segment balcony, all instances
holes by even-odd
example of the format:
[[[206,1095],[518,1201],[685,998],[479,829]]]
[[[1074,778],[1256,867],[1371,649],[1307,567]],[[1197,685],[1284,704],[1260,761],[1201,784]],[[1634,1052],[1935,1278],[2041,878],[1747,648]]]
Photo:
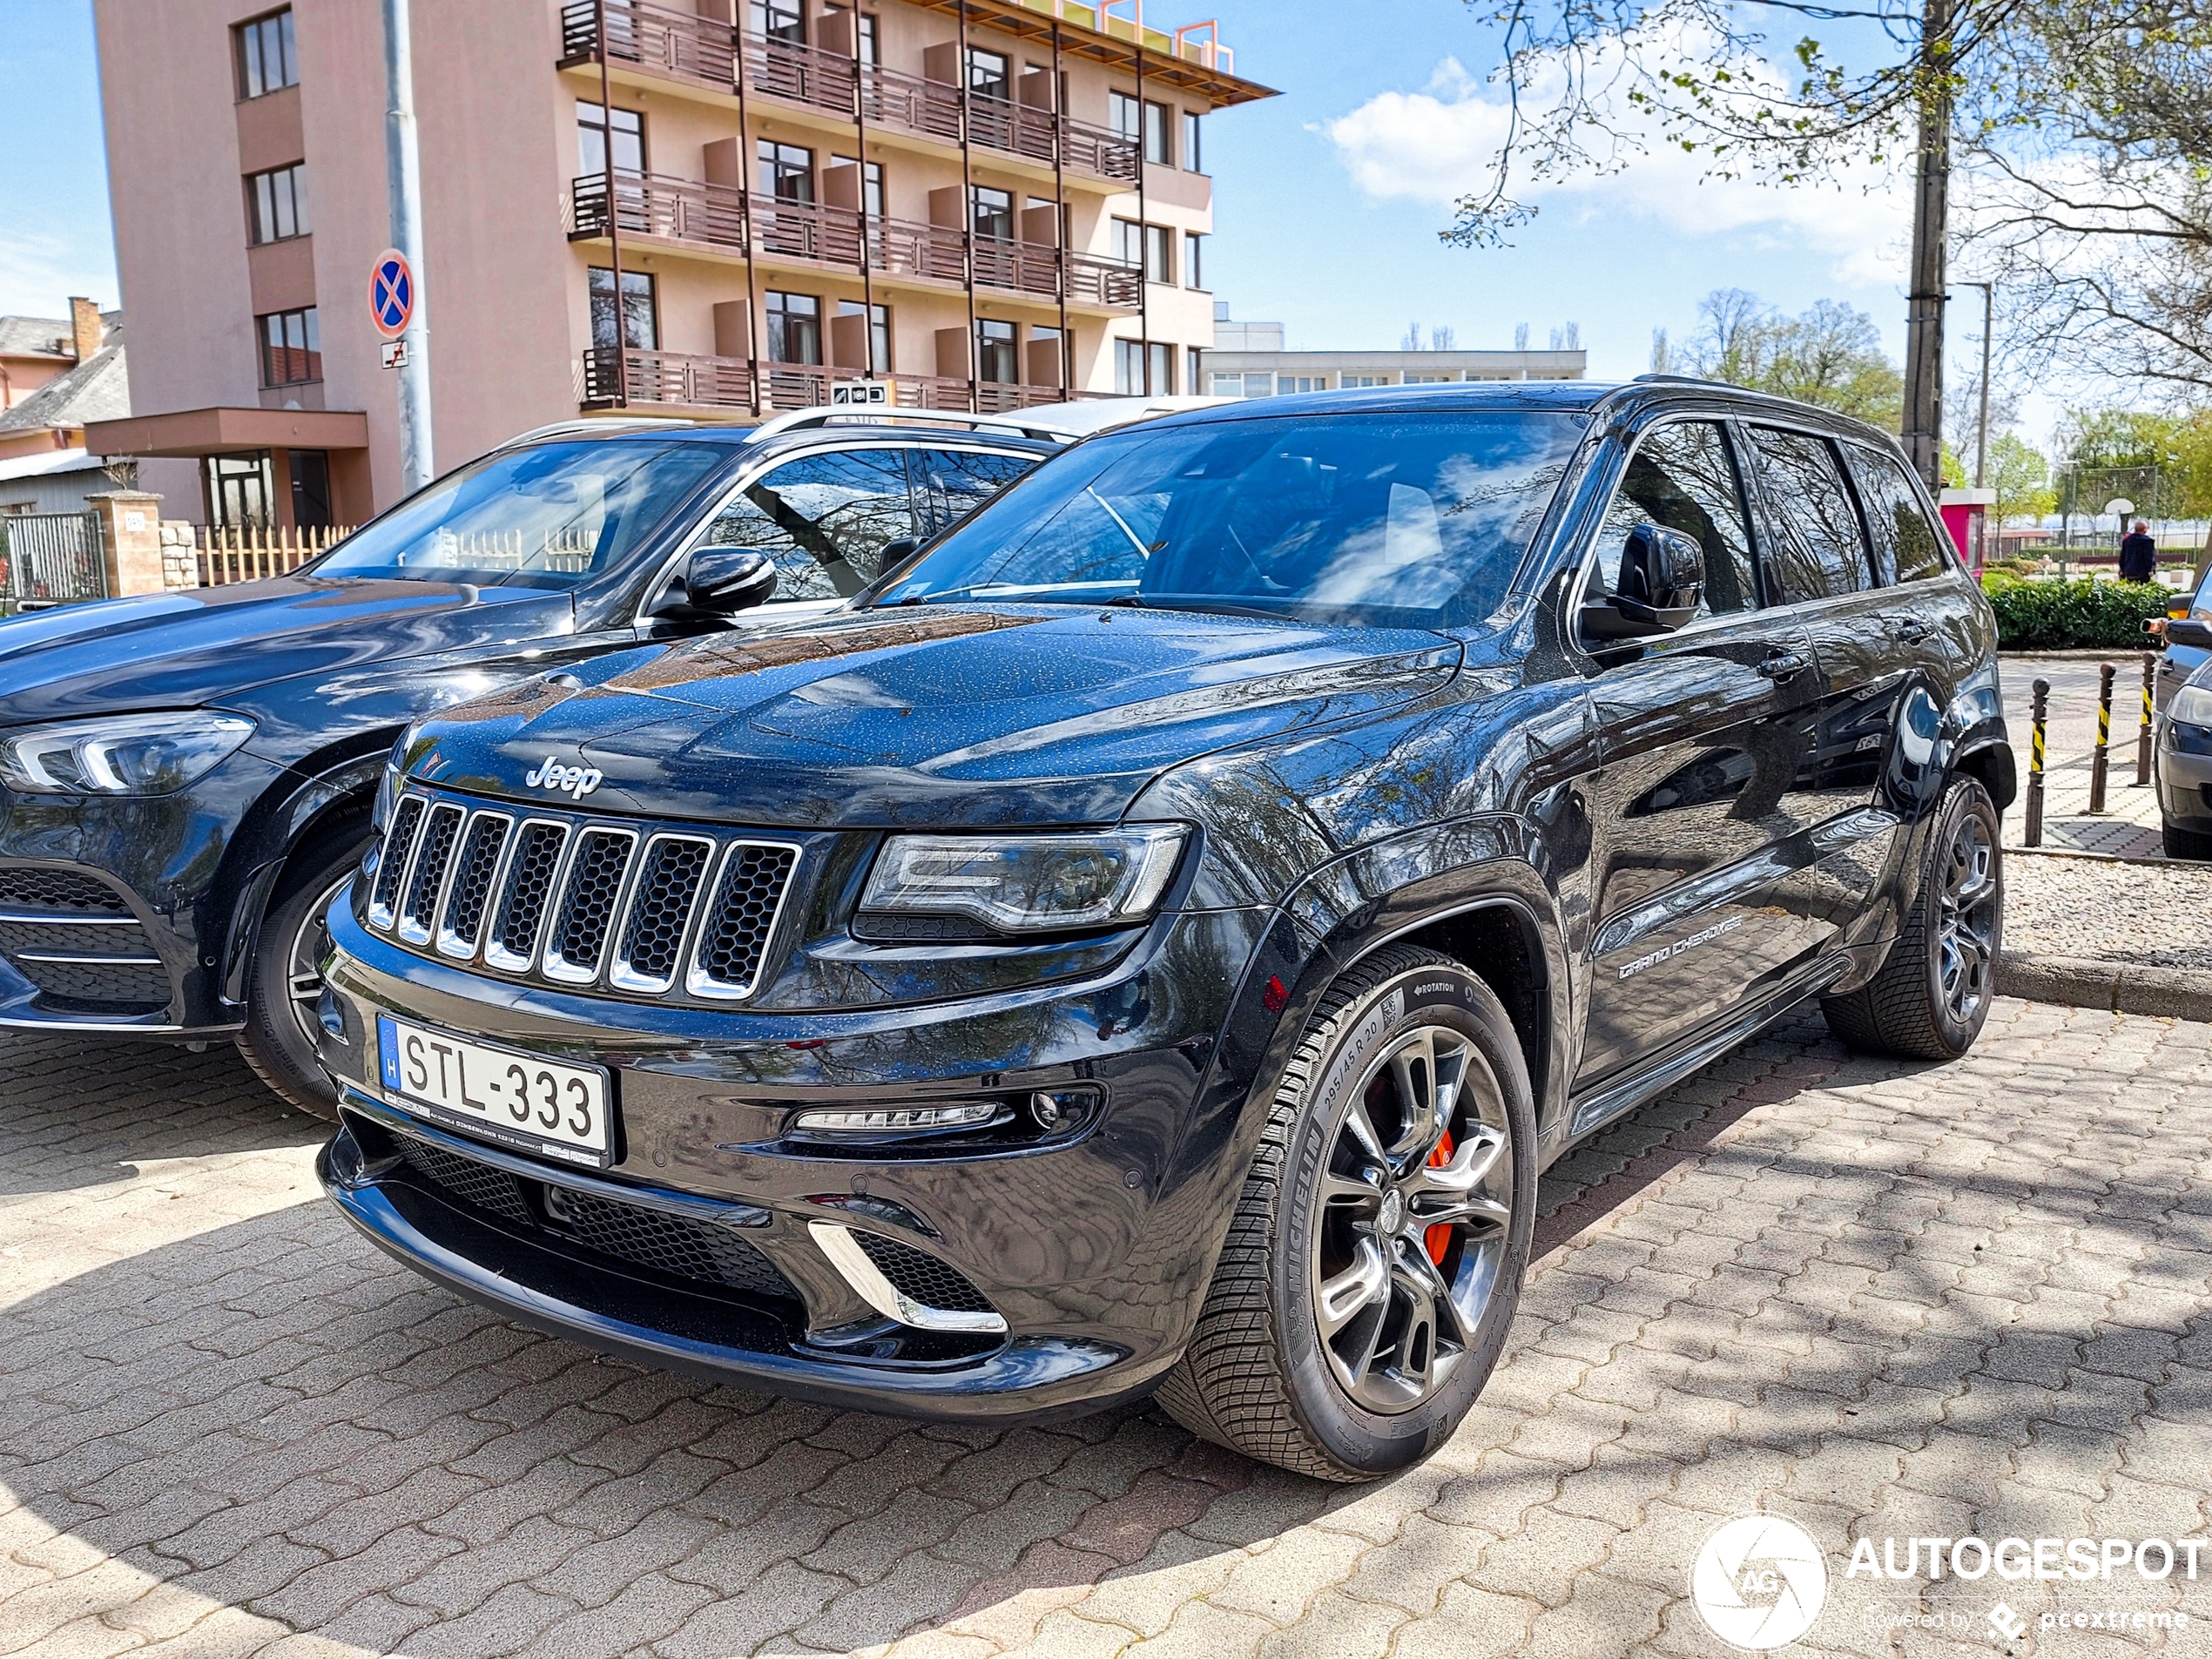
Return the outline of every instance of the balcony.
[[[864,115],[867,125],[955,146],[961,142],[961,94],[957,85],[882,67],[857,65],[846,56],[795,42],[742,33],[725,23],[644,0],[570,0],[562,10],[562,67],[598,61],[601,15],[604,17],[607,61],[727,96],[735,92],[738,49],[742,46],[747,93],[786,101],[846,123]],[[1009,100],[976,97],[968,99],[967,137],[976,146],[1045,167],[1060,166],[1088,177],[1133,186],[1137,178],[1137,146],[1133,138]]]
[[[583,354],[581,401],[585,405],[612,406],[626,399],[628,404],[660,403],[705,408],[748,409],[752,406],[752,381],[753,368],[746,360],[684,354],[633,348],[622,352],[619,368],[614,347],[596,346]]]
[[[955,287],[965,286],[971,247],[976,286],[1056,302],[1059,293],[1059,250],[1049,244],[968,236],[957,227],[899,219],[864,219],[856,209],[757,195],[738,188],[655,174],[617,173],[613,182],[616,226],[623,236],[645,238],[725,258],[799,261],[838,271],[858,272],[864,233],[871,273]],[[1082,253],[1067,259],[1067,296],[1070,304],[1091,309],[1136,310],[1142,304],[1142,276],[1138,266]],[[586,175],[571,180],[568,232],[572,239],[603,238],[609,234],[608,182],[604,175]]]
[[[629,408],[658,404],[698,409],[752,412],[756,375],[762,413],[826,405],[834,382],[859,378],[854,369],[631,349],[621,354],[625,382],[618,381],[614,348],[598,346],[585,352],[581,361],[580,401],[586,407],[611,408],[625,401]],[[891,377],[897,408],[1001,414],[1097,395],[1066,392],[1058,387],[969,381],[941,376],[898,375]]]

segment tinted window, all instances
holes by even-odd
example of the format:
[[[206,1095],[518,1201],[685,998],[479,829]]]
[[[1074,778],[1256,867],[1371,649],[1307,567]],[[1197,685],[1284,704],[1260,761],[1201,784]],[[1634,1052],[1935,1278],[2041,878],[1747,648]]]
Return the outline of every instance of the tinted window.
[[[1866,512],[1877,577],[1884,585],[1936,577],[1950,569],[1948,535],[1930,523],[1902,463],[1898,459],[1854,446],[1845,447]]]
[[[1767,551],[1767,569],[1778,602],[1791,603],[1854,592],[1868,586],[1866,550],[1860,525],[1830,441],[1810,435],[1757,427],[1750,428],[1750,443],[1776,534]]]
[[[988,504],[929,553],[883,596],[889,604],[992,599],[1076,604],[1123,598],[1157,607],[1306,614],[1353,624],[1450,626],[1481,619],[1500,604],[1588,422],[1578,414],[1441,412],[1433,414],[1217,419],[1184,426],[1137,427],[1075,447]]]
[[[314,568],[318,576],[421,577],[472,583],[567,588],[615,566],[711,471],[722,465],[728,452],[718,443],[623,440],[543,444],[495,455],[413,497],[345,541]]]
[[[1034,456],[968,451],[931,449],[913,452],[922,465],[931,532],[948,527],[1035,465]]]
[[[769,555],[779,570],[776,600],[825,599],[857,592],[880,571],[884,544],[914,535],[907,479],[905,450],[889,448],[821,453],[795,458],[750,483],[718,512],[708,531],[707,544],[754,548]]]
[[[1698,542],[1705,555],[1706,577],[1699,614],[1710,615],[1754,608],[1757,604],[1746,510],[1724,430],[1715,422],[1696,421],[1669,424],[1646,434],[1639,441],[1602,526],[1598,551],[1605,591],[1617,591],[1620,561],[1629,533],[1639,525],[1658,525],[1686,532]]]

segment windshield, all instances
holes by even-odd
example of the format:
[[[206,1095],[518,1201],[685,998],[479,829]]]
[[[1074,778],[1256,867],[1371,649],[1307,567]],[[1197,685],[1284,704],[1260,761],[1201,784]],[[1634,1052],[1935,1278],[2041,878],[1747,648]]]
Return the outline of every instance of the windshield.
[[[418,578],[476,584],[569,588],[619,564],[653,527],[727,455],[722,445],[693,442],[591,441],[544,444],[495,455],[421,493],[342,543],[312,569],[314,576]]]
[[[1588,420],[1562,412],[1441,412],[1238,419],[1109,435],[1051,460],[981,510],[886,587],[875,603],[887,605],[982,600],[1265,612],[1366,625],[1457,626],[1487,617],[1498,606]]]

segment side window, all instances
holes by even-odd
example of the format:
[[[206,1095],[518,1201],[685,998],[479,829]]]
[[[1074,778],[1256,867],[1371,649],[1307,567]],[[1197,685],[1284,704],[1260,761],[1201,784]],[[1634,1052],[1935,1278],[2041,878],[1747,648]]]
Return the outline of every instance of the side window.
[[[914,452],[922,469],[928,533],[934,534],[948,527],[1035,465],[1036,456],[981,451],[926,449]]]
[[[1722,614],[1756,608],[1757,600],[1743,494],[1723,428],[1710,421],[1683,421],[1649,431],[1640,439],[1602,523],[1597,548],[1606,591],[1615,591],[1622,550],[1629,533],[1639,525],[1652,524],[1681,530],[1697,541],[1705,554],[1706,580],[1699,615]]]
[[[1772,597],[1779,603],[1794,603],[1852,593],[1870,586],[1865,540],[1831,441],[1816,435],[1768,428],[1750,428],[1750,448],[1776,535],[1765,552]]]
[[[752,547],[770,555],[779,570],[775,600],[827,599],[856,592],[879,573],[885,543],[914,535],[903,449],[826,452],[799,457],[757,479],[722,507],[710,527],[705,544]]]
[[[1866,511],[1877,577],[1885,585],[1938,577],[1952,567],[1946,553],[1948,536],[1932,525],[1901,463],[1892,457],[1850,444],[1844,448]]]

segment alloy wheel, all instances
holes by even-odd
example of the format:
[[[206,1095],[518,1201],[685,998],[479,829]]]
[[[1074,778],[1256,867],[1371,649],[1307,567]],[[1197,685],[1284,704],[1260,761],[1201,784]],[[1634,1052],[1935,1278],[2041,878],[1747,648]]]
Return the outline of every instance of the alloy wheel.
[[[1467,1352],[1495,1287],[1513,1221],[1512,1148],[1502,1097],[1487,1064],[1468,1038],[1446,1027],[1427,1024],[1403,1034],[1375,1061],[1350,1095],[1333,1132],[1328,1163],[1319,1180],[1311,1278],[1317,1330],[1334,1379],[1353,1402],[1388,1415],[1413,1409],[1442,1389]]]
[[[321,893],[295,930],[287,957],[287,994],[291,1013],[304,1042],[313,1049],[319,1032],[319,1007],[324,987],[320,964],[332,947],[326,919],[329,907],[354,877],[350,867]]]
[[[1995,844],[1982,817],[1970,812],[1962,817],[1946,852],[1941,875],[1938,961],[1939,991],[1949,1018],[1962,1024],[1970,1023],[1989,995],[1998,923],[2000,891]]]

